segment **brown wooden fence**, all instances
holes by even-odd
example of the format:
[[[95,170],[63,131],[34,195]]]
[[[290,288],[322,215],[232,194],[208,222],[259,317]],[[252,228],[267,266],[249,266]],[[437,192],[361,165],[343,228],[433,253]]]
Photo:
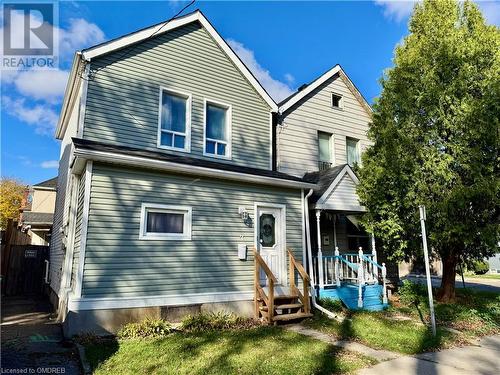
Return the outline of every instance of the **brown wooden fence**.
[[[43,294],[45,282],[44,279],[46,266],[44,261],[49,259],[49,247],[31,245],[31,237],[19,230],[17,226],[17,222],[10,220],[5,231],[2,231],[1,254],[1,281],[2,295],[12,296],[13,295],[35,295]]]

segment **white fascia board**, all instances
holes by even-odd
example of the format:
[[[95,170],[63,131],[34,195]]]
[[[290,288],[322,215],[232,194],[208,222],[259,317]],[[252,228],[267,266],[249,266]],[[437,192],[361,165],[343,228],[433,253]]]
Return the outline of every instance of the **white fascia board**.
[[[297,94],[293,96],[279,107],[279,112],[283,113],[286,111],[316,89],[325,82],[336,74],[341,71],[341,67],[338,64],[318,78],[310,84]]]
[[[80,150],[76,149],[74,154],[76,158],[74,165],[76,166],[84,164],[77,161],[82,160],[90,160],[142,168],[162,170],[176,173],[210,177],[214,178],[247,182],[258,184],[301,189],[317,189],[318,185],[305,182],[289,180],[271,177],[257,175],[253,175],[239,172],[223,170],[183,164],[161,160],[156,160],[149,158],[121,154],[109,152],[92,150]],[[78,174],[78,171],[73,172]]]
[[[83,62],[81,56],[81,52],[76,52],[74,56],[72,66],[66,87],[64,97],[63,103],[61,109],[60,116],[57,125],[55,134],[55,138],[61,140],[64,136],[68,123],[71,114],[71,110],[78,96],[81,79],[78,72],[81,70]]]
[[[366,207],[358,205],[354,205],[332,204],[327,203],[323,204],[317,203],[314,206],[315,209],[326,210],[331,210],[345,212],[353,212],[353,213],[357,212],[362,213],[367,212],[367,211]]]
[[[82,51],[82,55],[85,60],[89,61],[94,58],[145,40],[149,38],[154,34],[157,36],[190,23],[197,21],[205,28],[210,35],[231,60],[234,65],[238,68],[253,87],[260,95],[273,111],[278,111],[278,106],[241,60],[200,11],[197,11],[185,16],[171,20],[167,24],[163,23],[147,28],[86,50]]]

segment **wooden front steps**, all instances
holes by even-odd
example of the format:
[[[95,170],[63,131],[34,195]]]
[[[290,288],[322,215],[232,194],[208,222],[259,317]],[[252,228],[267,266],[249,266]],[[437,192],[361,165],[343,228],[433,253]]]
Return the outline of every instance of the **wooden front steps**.
[[[255,318],[264,320],[269,324],[273,324],[280,321],[289,321],[303,319],[312,316],[310,312],[309,289],[309,277],[300,263],[296,261],[290,249],[288,249],[289,265],[289,286],[276,285],[277,280],[265,262],[254,248],[255,272],[254,284],[255,292],[254,300],[255,310]],[[263,288],[260,284],[260,274],[261,268],[266,276],[267,286]],[[302,280],[302,291],[297,287],[296,278],[296,272]]]

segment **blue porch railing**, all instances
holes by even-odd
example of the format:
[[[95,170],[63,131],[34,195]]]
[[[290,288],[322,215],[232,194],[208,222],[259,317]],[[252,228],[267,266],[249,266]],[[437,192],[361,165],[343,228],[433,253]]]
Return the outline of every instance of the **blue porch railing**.
[[[375,285],[379,283],[379,275],[382,286],[382,301],[385,306],[387,302],[386,273],[385,264],[380,265],[377,261],[377,256],[375,251],[370,254],[364,254],[362,248],[359,248],[358,254],[350,253],[340,254],[338,248],[335,248],[335,255],[323,256],[320,251],[317,256],[313,258],[313,268],[315,285],[322,289],[335,286],[340,287],[342,283],[356,284],[358,287],[358,307],[363,308],[363,287],[366,285]]]

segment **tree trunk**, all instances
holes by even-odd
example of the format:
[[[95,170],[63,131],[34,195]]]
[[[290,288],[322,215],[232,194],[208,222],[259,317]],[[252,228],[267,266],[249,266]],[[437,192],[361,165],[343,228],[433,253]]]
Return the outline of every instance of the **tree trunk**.
[[[443,265],[443,273],[442,277],[441,286],[437,296],[438,301],[443,302],[452,302],[455,298],[455,280],[456,274],[457,258],[453,252],[449,252],[447,256],[442,259]]]

